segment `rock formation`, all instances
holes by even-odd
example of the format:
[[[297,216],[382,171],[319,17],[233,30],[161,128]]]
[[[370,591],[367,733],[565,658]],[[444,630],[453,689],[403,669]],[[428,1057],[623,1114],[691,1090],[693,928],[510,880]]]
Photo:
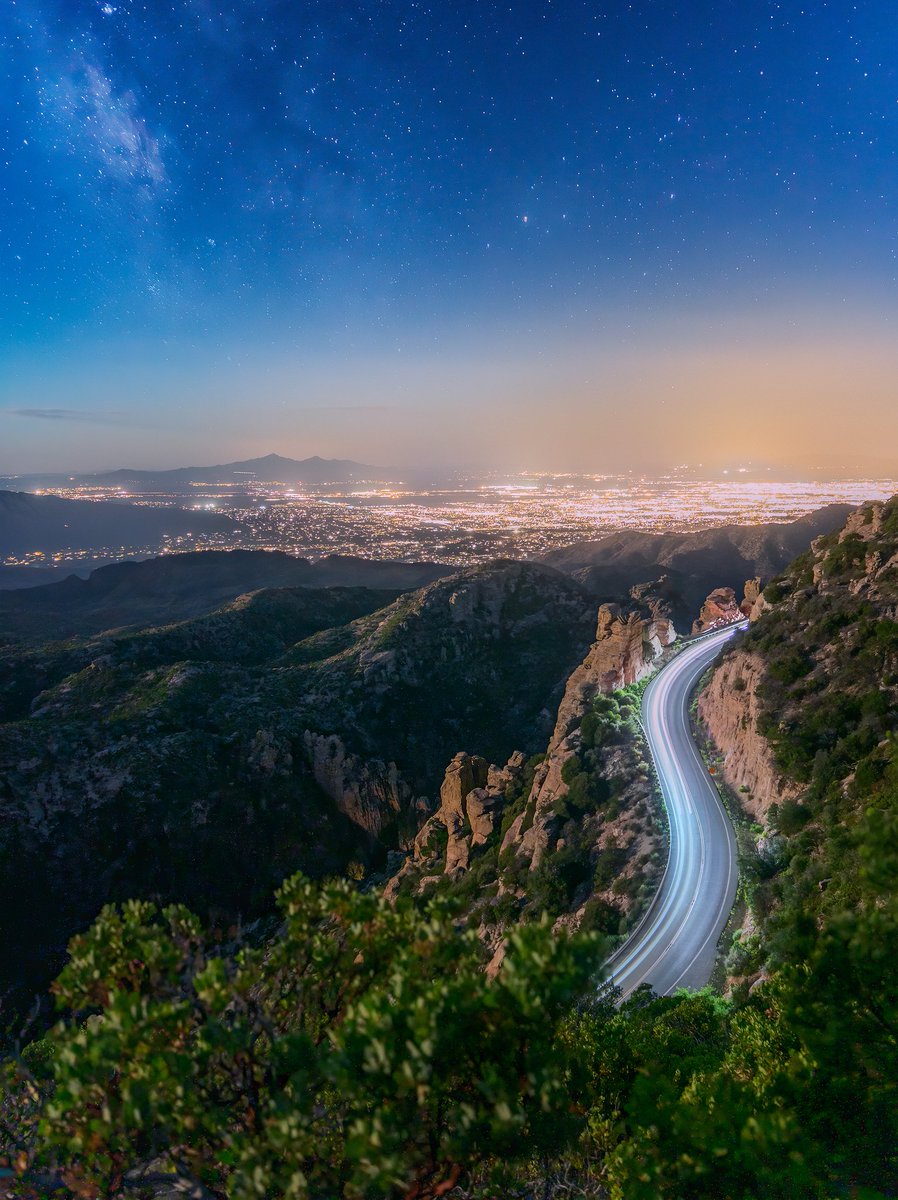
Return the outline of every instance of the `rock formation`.
[[[745,582],[743,599],[739,606],[740,610],[744,616],[751,617],[761,595],[761,577],[756,577]]]
[[[707,597],[702,606],[700,614],[692,627],[692,634],[698,634],[737,620],[742,616],[742,610],[736,600],[734,588],[728,587],[720,587],[713,590]]]
[[[480,756],[458,752],[448,766],[440,790],[440,806],[426,822],[415,837],[412,853],[386,886],[385,893],[389,899],[395,896],[403,879],[432,863],[436,865],[445,830],[445,874],[456,876],[464,873],[468,867],[472,848],[485,844],[494,831],[505,803],[507,787],[520,777],[526,758],[521,752],[514,752],[504,767],[491,766]],[[431,881],[433,875],[426,875],[421,880],[422,885]]]
[[[506,833],[502,849],[514,845],[528,858],[532,870],[538,866],[550,842],[548,815],[557,800],[566,794],[568,786],[563,777],[564,766],[578,751],[580,744],[580,724],[596,695],[606,693],[639,681],[651,671],[653,662],[662,649],[676,639],[676,631],[663,606],[649,605],[639,610],[621,610],[620,606],[608,604],[599,609],[595,642],[582,663],[570,676],[559,709],[555,727],[545,759],[536,772],[531,794],[535,810],[530,828],[524,831],[525,813],[518,817]]]
[[[716,747],[725,754],[722,776],[733,790],[739,793],[740,804],[757,820],[763,822],[772,803],[794,798],[801,791],[775,768],[769,742],[756,730],[759,707],[757,688],[764,677],[764,662],[757,656],[738,648],[723,660],[697,702],[699,715]]]
[[[693,623],[692,634],[696,635],[739,620],[743,617],[752,617],[752,613],[762,611],[763,600],[761,589],[762,579],[758,576],[745,581],[742,600],[737,603],[735,590],[730,587],[717,587],[705,599],[699,616]]]
[[[372,838],[377,838],[392,820],[413,808],[420,809],[426,807],[426,801],[415,802],[409,787],[402,779],[395,763],[387,763],[377,760],[364,761],[357,755],[348,753],[340,737],[336,735],[322,735],[306,730],[302,738],[314,779],[319,787],[332,799],[338,809]]]

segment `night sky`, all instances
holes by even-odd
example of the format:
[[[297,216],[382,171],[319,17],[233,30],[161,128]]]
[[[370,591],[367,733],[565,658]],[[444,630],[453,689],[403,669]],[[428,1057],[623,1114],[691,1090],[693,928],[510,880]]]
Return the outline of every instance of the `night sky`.
[[[0,91],[0,470],[169,464],[267,452],[342,454],[383,462],[421,461],[587,468],[748,459],[859,471],[879,466],[898,437],[898,7],[890,0],[857,3],[653,2],[365,3],[270,0],[4,0],[0,22],[4,77]],[[865,428],[845,433],[863,403]]]

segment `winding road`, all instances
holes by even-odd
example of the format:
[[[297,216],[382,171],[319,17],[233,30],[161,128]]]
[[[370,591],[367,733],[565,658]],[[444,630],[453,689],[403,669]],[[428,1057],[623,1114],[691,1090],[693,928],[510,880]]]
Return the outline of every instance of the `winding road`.
[[[639,926],[606,964],[609,978],[620,988],[624,998],[645,982],[657,993],[665,996],[680,988],[699,988],[708,982],[714,966],[718,939],[729,917],[737,887],[736,847],[732,827],[692,736],[689,719],[689,699],[698,680],[739,626],[728,626],[696,640],[661,669],[647,687],[643,701],[642,722],[661,783],[670,827],[669,859],[661,885]]]

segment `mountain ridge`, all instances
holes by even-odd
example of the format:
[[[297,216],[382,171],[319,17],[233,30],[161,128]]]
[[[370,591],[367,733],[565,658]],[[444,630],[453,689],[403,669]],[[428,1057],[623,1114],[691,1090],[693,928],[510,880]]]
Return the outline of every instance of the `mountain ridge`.
[[[331,483],[345,483],[364,480],[387,481],[397,473],[347,459],[326,459],[316,455],[300,460],[289,458],[273,452],[263,456],[221,464],[156,469],[120,468],[109,471],[68,474],[32,474],[19,477],[30,482],[47,485],[62,481],[83,485],[111,486],[131,484],[154,485],[204,483],[247,483],[255,481],[265,483],[305,483],[313,486]],[[0,482],[15,482],[14,476]]]
[[[551,551],[539,560],[566,572],[586,586],[600,601],[613,601],[648,586],[670,603],[678,629],[687,630],[709,592],[718,586],[731,586],[740,594],[745,581],[760,576],[765,583],[782,570],[818,536],[836,529],[854,509],[852,505],[830,504],[790,522],[773,522],[757,525],[731,525],[686,532],[657,533],[625,531]]]
[[[415,588],[452,573],[453,567],[428,563],[408,563],[333,555],[314,561],[278,551],[232,549],[195,551],[111,564],[95,569],[86,580],[76,576],[30,588],[0,592],[0,626],[9,634],[28,637],[53,636],[86,635],[114,627],[153,624],[195,617],[259,588],[365,586],[403,591]]]

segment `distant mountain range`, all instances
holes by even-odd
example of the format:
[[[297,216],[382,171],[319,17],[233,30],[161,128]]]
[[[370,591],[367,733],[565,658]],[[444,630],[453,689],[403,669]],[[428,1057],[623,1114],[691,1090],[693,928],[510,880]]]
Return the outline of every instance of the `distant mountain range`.
[[[272,453],[263,457],[204,467],[197,466],[160,470],[144,470],[125,468],[103,473],[11,477],[0,482],[26,490],[35,487],[58,486],[65,483],[87,486],[137,487],[148,490],[157,489],[171,492],[198,483],[204,484],[279,483],[294,485],[318,486],[365,481],[388,481],[392,476],[383,469],[349,460],[323,458],[315,456],[302,460],[295,460]]]
[[[236,523],[225,515],[190,510],[176,506],[145,506],[126,503],[81,501],[14,491],[0,491],[0,558],[38,551],[48,555],[69,549],[92,549],[121,554],[121,548],[160,547],[164,536],[177,537],[192,533],[229,533],[237,528]]]

